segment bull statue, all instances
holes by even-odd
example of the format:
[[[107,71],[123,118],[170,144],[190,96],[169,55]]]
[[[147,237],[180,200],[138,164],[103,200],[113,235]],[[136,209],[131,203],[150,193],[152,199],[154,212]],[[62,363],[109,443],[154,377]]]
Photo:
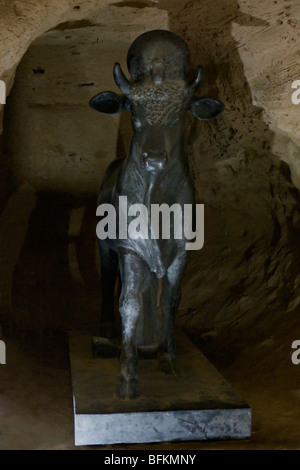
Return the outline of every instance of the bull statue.
[[[106,91],[96,95],[90,101],[90,106],[101,113],[116,114],[130,109],[133,133],[128,154],[125,158],[118,158],[109,165],[102,180],[98,201],[98,208],[112,206],[116,212],[117,236],[99,240],[102,277],[102,307],[100,329],[100,336],[106,338],[108,346],[114,333],[114,292],[116,279],[119,269],[121,281],[119,306],[122,322],[122,347],[120,357],[120,374],[116,393],[121,398],[136,398],[139,394],[139,384],[137,374],[137,326],[141,318],[157,318],[158,283],[160,279],[160,297],[161,325],[159,345],[160,364],[165,373],[177,373],[175,357],[174,323],[181,296],[181,284],[189,253],[186,247],[187,238],[174,238],[175,216],[171,221],[170,239],[159,236],[125,237],[122,221],[126,220],[119,202],[126,199],[128,207],[138,203],[149,209],[152,204],[167,204],[170,208],[174,204],[182,208],[186,205],[195,205],[193,180],[189,166],[185,130],[185,114],[188,109],[196,119],[207,120],[217,117],[223,110],[223,104],[215,99],[194,96],[202,77],[202,68],[198,66],[195,78],[188,83],[186,79],[190,64],[189,51],[185,42],[171,31],[155,30],[142,34],[132,43],[127,56],[127,65],[132,81],[126,78],[119,63],[114,64],[114,79],[122,94]],[[104,213],[97,212],[99,220],[103,220]]]

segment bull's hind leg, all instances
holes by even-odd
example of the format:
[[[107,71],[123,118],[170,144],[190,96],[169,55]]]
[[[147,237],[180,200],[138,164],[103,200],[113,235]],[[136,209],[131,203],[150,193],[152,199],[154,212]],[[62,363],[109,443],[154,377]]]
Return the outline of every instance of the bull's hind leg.
[[[101,260],[101,279],[102,301],[101,313],[99,331],[99,336],[94,338],[92,346],[93,354],[96,357],[112,357],[117,355],[119,350],[115,343],[112,340],[116,337],[115,326],[114,297],[114,292],[118,268],[118,254],[109,248],[104,241],[99,241],[99,248]]]
[[[122,350],[120,360],[120,375],[117,389],[117,393],[120,398],[136,398],[139,394],[139,387],[137,375],[137,364],[136,333],[137,323],[139,318],[143,313],[143,296],[147,278],[150,274],[147,264],[137,255],[132,252],[125,252],[119,253],[120,263],[120,271],[122,283],[122,289],[119,304],[119,308],[122,319]]]
[[[175,358],[175,351],[174,328],[175,318],[179,305],[181,297],[181,282],[187,262],[188,255],[186,251],[184,251],[175,260],[169,268],[166,274],[162,280],[162,292],[160,298],[160,303],[162,318],[162,331],[160,347],[160,351],[161,355],[160,360],[160,364],[162,369],[165,373],[177,375],[178,371]]]

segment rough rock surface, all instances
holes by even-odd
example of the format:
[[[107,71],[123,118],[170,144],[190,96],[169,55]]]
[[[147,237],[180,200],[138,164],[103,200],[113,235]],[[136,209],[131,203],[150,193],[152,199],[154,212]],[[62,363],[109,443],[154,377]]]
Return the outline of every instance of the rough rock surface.
[[[300,437],[296,425],[299,408],[298,369],[291,362],[291,342],[300,337],[299,312],[300,219],[299,206],[300,170],[300,106],[292,103],[292,83],[300,78],[299,45],[300,6],[298,0],[217,0],[213,2],[206,0],[104,1],[40,0],[20,1],[2,0],[0,24],[0,77],[12,91],[7,101],[4,123],[1,180],[1,233],[3,254],[0,269],[1,298],[0,303],[3,318],[10,319],[23,331],[24,340],[40,347],[34,332],[94,325],[99,307],[94,231],[94,193],[103,168],[112,155],[106,135],[103,145],[94,117],[83,105],[93,91],[101,91],[103,86],[114,87],[108,61],[114,60],[115,47],[122,56],[133,38],[144,30],[167,27],[185,39],[190,47],[192,65],[201,64],[205,70],[200,94],[219,97],[225,104],[225,113],[215,121],[206,123],[188,119],[190,149],[198,200],[205,203],[205,247],[192,255],[184,282],[179,324],[193,334],[194,339],[256,408],[254,413],[255,447],[262,447],[260,436],[275,447],[299,446]],[[107,117],[104,124],[112,137],[114,150],[125,148],[128,140],[128,123]],[[105,75],[101,79],[92,66],[97,61],[96,52],[105,50]],[[79,56],[71,52],[79,52],[90,61],[81,70]],[[104,43],[90,45],[99,32]],[[51,80],[60,82],[56,94],[51,87]],[[15,236],[13,228],[21,221]],[[29,89],[32,77],[35,90]],[[77,86],[92,82],[96,85]],[[121,131],[117,142],[118,125]]]

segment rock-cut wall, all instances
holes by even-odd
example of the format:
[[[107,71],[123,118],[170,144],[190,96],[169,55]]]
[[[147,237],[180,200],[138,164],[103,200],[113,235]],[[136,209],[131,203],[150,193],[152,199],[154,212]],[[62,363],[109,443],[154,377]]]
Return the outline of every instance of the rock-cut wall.
[[[179,320],[185,327],[198,331],[201,338],[221,338],[232,343],[242,334],[254,341],[271,329],[278,330],[282,324],[294,324],[299,303],[299,229],[300,146],[299,105],[292,102],[293,82],[300,80],[299,47],[300,6],[298,0],[262,0],[258,3],[247,0],[195,0],[111,1],[31,0],[27,2],[15,1],[1,1],[0,53],[0,79],[5,80],[9,92],[13,85],[16,69],[27,50],[33,44],[20,66],[19,71],[37,58],[43,47],[47,48],[54,36],[58,47],[69,34],[75,51],[82,37],[78,32],[86,29],[85,38],[93,37],[92,28],[115,40],[109,59],[113,57],[115,48],[119,47],[122,54],[133,37],[144,30],[167,27],[187,41],[190,48],[192,67],[200,63],[205,71],[200,94],[216,96],[225,103],[225,112],[215,121],[207,123],[189,119],[189,145],[198,201],[205,203],[205,244],[202,250],[192,254],[185,278]],[[39,150],[47,153],[46,169],[38,160],[37,136],[30,136],[32,126],[25,122],[23,132],[19,120],[17,130],[32,162],[24,165],[23,152],[9,134],[6,138],[11,144],[3,158],[2,178],[3,188],[13,173],[19,177],[11,182],[16,185],[30,182],[33,192],[40,188],[42,183],[58,190],[62,180],[55,177],[55,168],[62,148],[48,136]],[[77,171],[75,179],[69,174],[70,191],[92,178],[97,162],[91,160],[92,170],[80,175]],[[14,267],[22,246],[21,235],[10,268],[10,278],[2,267],[2,279],[10,279],[5,289],[10,289]],[[13,129],[14,90],[7,116],[8,128]],[[65,140],[68,153],[63,169],[76,150],[69,148],[71,134]],[[53,129],[55,140],[63,138],[66,130],[63,126],[61,132]],[[19,96],[28,101],[26,90],[21,86]],[[88,82],[97,82],[90,69],[87,74]],[[43,80],[47,76],[36,73],[34,80]],[[76,106],[76,100],[68,95],[69,105]],[[38,118],[48,112],[43,109],[33,122],[40,122]],[[59,74],[57,61],[51,72]],[[48,91],[43,84],[39,98]],[[81,88],[82,97],[87,99],[86,88]],[[85,132],[81,132],[79,140],[85,139]],[[16,91],[21,78],[17,74]],[[47,125],[50,132],[53,115]],[[75,131],[81,126],[79,122],[74,124]],[[12,161],[18,171],[11,171]],[[39,178],[31,178],[35,170]],[[23,240],[27,229],[24,223]],[[36,204],[30,195],[32,207]],[[76,168],[81,168],[79,159]]]

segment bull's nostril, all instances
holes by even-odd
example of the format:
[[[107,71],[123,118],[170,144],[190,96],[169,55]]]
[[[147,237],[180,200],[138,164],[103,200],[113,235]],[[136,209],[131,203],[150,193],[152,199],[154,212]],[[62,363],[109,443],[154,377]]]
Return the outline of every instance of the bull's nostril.
[[[157,171],[161,170],[167,165],[169,158],[167,152],[150,151],[150,153],[149,153],[145,151],[141,153],[141,166],[142,168],[147,170],[148,171]]]

